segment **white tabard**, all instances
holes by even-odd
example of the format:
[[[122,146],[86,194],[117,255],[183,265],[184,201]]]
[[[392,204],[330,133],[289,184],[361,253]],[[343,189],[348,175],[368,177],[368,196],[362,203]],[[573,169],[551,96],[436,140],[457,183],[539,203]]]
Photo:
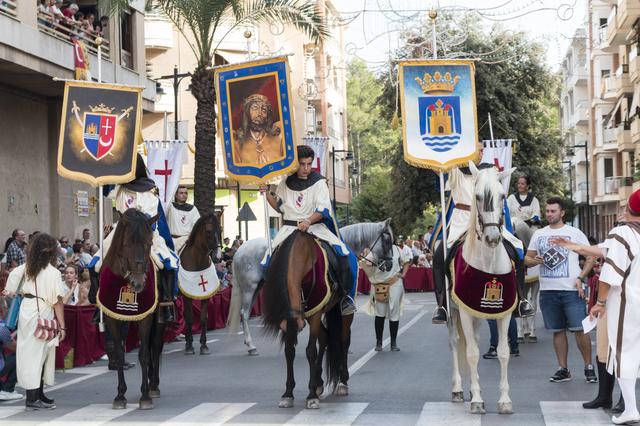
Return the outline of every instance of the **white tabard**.
[[[525,201],[520,194],[510,194],[507,200],[507,203],[514,227],[518,221],[524,222],[535,217],[541,218],[540,208],[538,199],[534,196],[532,197],[531,204],[527,206],[521,206],[515,197],[519,197],[521,201]]]
[[[367,275],[372,285],[379,283],[390,284],[389,291],[389,302],[375,302],[375,291],[372,289],[370,293],[370,299],[363,309],[367,314],[383,317],[387,317],[391,321],[398,321],[402,312],[404,293],[403,283],[401,279],[396,276],[401,270],[404,265],[412,261],[412,257],[407,257],[395,244],[393,247],[392,266],[390,271],[383,271],[367,262],[361,262],[361,267]],[[371,253],[366,257],[371,261]]]
[[[200,217],[198,209],[194,206],[186,203],[181,205],[176,206],[177,203],[168,203],[167,210],[167,221],[174,243],[176,253],[179,253],[186,242],[194,225]]]
[[[599,277],[601,281],[611,286],[607,300],[606,316],[610,350],[607,362],[607,367],[609,372],[619,378],[630,379],[636,379],[640,371],[640,284],[639,278],[640,274],[640,224],[634,223],[619,226],[612,229],[604,243],[600,243],[600,247],[606,250],[606,258]]]
[[[182,293],[193,299],[207,299],[216,294],[219,289],[220,285],[215,266],[212,262],[208,268],[202,271],[188,271],[181,267],[178,272],[178,279],[179,287]]]
[[[330,217],[333,221],[331,199],[330,201],[329,191],[326,179],[322,178],[308,188],[299,191],[291,189],[286,185],[286,178],[281,181],[276,190],[276,194],[281,201],[280,209],[283,214],[283,220],[299,221],[307,219],[315,212],[321,213],[325,218]],[[308,232],[333,246],[338,246],[342,252],[342,255],[348,255],[348,250],[345,244],[335,235],[330,231],[324,223],[319,222],[313,224],[309,227]],[[279,231],[274,239],[273,244],[274,249],[288,237],[297,227],[289,225],[284,225]]]

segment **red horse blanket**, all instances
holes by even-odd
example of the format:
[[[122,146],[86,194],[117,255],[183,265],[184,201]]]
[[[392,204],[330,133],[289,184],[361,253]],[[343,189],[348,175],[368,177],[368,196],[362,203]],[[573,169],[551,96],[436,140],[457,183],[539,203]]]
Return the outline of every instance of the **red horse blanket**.
[[[330,300],[332,294],[330,282],[328,274],[329,263],[326,254],[324,250],[317,241],[315,241],[316,261],[314,268],[308,272],[303,279],[302,286],[303,297],[306,302],[305,313],[305,317],[309,317],[315,314],[324,308]]]
[[[501,318],[515,310],[517,303],[517,294],[515,270],[505,274],[491,274],[474,268],[465,261],[462,255],[463,244],[460,244],[451,263],[452,289],[452,298],[456,304],[473,315],[479,317],[491,319]]]
[[[128,321],[139,321],[155,311],[158,300],[158,294],[156,286],[156,273],[151,260],[147,269],[146,280],[146,284],[141,292],[137,293],[133,292],[133,286],[123,277],[112,272],[108,267],[103,265],[100,272],[99,287],[97,298],[97,303],[106,315],[117,320]]]

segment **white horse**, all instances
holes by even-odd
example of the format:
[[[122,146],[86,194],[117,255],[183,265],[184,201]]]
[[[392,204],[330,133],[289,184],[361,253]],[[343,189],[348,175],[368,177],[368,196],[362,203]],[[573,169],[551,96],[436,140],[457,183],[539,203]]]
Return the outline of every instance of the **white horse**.
[[[503,181],[508,180],[514,169],[502,173],[493,168],[478,170],[472,162],[469,166],[475,178],[473,202],[471,206],[471,220],[462,251],[462,255],[467,264],[481,271],[494,274],[508,274],[512,269],[512,262],[502,242],[501,228],[503,221],[503,206],[505,197]],[[464,402],[460,366],[460,361],[465,355],[470,375],[470,389],[472,396],[470,408],[472,414],[485,414],[485,404],[482,398],[477,367],[479,358],[478,337],[478,327],[485,324],[485,319],[476,316],[451,302],[452,309],[449,327],[449,343],[453,354],[452,395],[452,402]],[[497,350],[501,371],[499,390],[498,413],[509,414],[513,412],[507,375],[509,358],[508,333],[511,312],[507,312],[501,317],[496,319],[499,336],[499,341]]]
[[[264,254],[268,249],[268,243],[266,238],[257,238],[246,241],[235,253],[232,265],[232,294],[227,322],[230,333],[237,332],[241,322],[243,327],[244,342],[248,349],[249,355],[258,355],[257,349],[253,343],[249,328],[248,322],[251,310],[256,300],[259,289],[265,278],[265,271],[261,264]],[[357,255],[361,254],[365,249],[369,249],[373,254],[377,267],[386,270],[391,269],[393,234],[390,224],[390,219],[380,222],[362,223],[346,226],[340,229],[340,234],[348,247]]]

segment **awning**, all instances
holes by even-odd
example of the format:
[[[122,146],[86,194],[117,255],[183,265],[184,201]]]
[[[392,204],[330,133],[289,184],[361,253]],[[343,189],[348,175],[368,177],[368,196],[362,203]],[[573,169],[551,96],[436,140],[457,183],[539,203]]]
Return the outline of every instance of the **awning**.
[[[613,123],[615,116],[616,115],[622,103],[625,99],[625,96],[621,96],[617,101],[615,105],[611,111],[605,116],[604,120],[605,124],[605,128],[611,128],[615,127],[614,122]],[[623,120],[625,119],[624,117]]]
[[[636,89],[635,88],[633,95],[631,104],[629,108],[629,117],[633,117],[637,115],[637,110],[640,106],[640,91]]]

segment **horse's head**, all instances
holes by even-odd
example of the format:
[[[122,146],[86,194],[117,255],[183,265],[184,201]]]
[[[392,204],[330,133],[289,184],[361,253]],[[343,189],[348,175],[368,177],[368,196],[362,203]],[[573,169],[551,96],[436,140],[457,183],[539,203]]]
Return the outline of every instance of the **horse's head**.
[[[189,238],[187,245],[191,246],[193,244],[199,248],[205,248],[208,253],[215,250],[219,247],[221,240],[221,233],[220,226],[217,215],[213,213],[207,213],[199,218],[195,224]]]
[[[114,273],[122,276],[128,280],[133,287],[134,292],[141,292],[145,285],[151,245],[152,245],[153,232],[147,216],[133,207],[124,212],[114,232],[114,236],[109,250],[105,257],[104,262]]]
[[[369,250],[373,255],[376,266],[382,271],[386,272],[392,269],[393,249],[393,240],[394,242],[393,233],[390,224],[391,219],[389,218],[384,221],[376,224],[378,227],[375,239],[369,246]]]
[[[502,227],[504,224],[504,213],[503,209],[506,196],[504,189],[504,182],[509,180],[511,175],[515,169],[499,172],[494,167],[490,168],[478,170],[473,162],[469,162],[469,167],[475,179],[474,190],[474,199],[472,205],[472,213],[476,215],[476,220],[471,222],[475,224],[475,232],[478,238],[490,247],[494,248],[501,242],[502,236]]]

